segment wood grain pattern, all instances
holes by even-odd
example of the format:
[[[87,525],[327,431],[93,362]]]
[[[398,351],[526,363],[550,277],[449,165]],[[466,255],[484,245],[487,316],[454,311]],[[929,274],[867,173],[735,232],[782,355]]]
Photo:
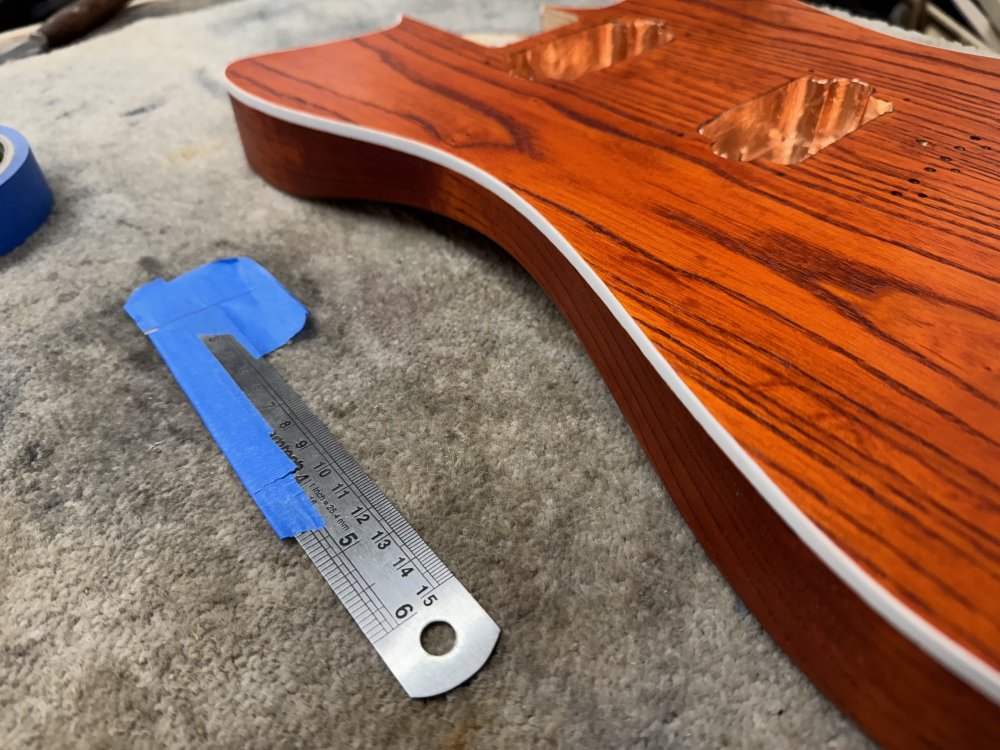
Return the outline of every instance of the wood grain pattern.
[[[1000,63],[899,43],[791,3],[707,3],[691,6],[660,0],[583,13],[577,28],[628,14],[664,19],[674,41],[622,64],[566,82],[524,80],[506,72],[509,53],[573,29],[563,28],[504,50],[488,50],[412,21],[369,37],[236,62],[227,73],[237,88],[283,108],[387,132],[436,147],[488,171],[527,201],[579,252],[695,394],[777,485],[834,543],[910,610],[993,668],[1000,666],[1000,390],[992,362],[997,343],[1000,164],[994,132],[1000,109]],[[528,220],[479,184],[419,159],[281,122],[237,103],[238,121],[252,166],[278,186],[303,196],[375,198],[427,208],[456,218],[496,239],[536,277],[578,332],[693,530],[752,611],[813,680],[880,742],[900,746],[987,746],[1000,735],[998,708],[944,670],[869,608],[806,548],[696,422],[580,276]],[[714,156],[697,128],[720,112],[802,75],[859,77],[896,109],[794,167],[735,162]]]

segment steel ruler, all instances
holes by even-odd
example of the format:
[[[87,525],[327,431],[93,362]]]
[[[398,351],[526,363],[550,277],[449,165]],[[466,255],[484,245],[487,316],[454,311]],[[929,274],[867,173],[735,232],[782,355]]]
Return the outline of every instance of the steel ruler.
[[[364,634],[411,698],[426,697],[446,692],[472,677],[488,659],[500,634],[498,626],[297,395],[266,361],[254,358],[232,335],[204,336],[200,338],[271,427],[271,439],[295,464],[295,478],[326,522],[324,528],[299,534],[295,537]],[[426,651],[420,640],[425,628],[439,621],[453,628],[455,639],[449,652],[437,656]]]

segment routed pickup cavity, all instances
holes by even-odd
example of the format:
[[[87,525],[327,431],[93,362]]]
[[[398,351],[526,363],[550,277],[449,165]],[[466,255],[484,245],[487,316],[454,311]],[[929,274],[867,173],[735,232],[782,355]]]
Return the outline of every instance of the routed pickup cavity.
[[[674,37],[666,30],[663,19],[627,17],[593,26],[511,53],[509,60],[509,73],[522,78],[570,81],[588,73],[605,69],[623,61],[631,59],[670,42]]]
[[[725,158],[742,161],[763,160],[785,165],[797,164],[878,117],[892,111],[892,103],[874,97],[875,87],[856,79],[826,79],[802,76],[723,113],[700,127],[700,133],[712,140],[712,152]]]

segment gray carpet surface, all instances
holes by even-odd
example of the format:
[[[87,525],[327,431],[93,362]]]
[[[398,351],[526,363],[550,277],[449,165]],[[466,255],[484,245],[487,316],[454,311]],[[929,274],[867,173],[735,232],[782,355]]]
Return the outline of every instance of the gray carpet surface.
[[[28,135],[55,191],[56,209],[43,230],[0,263],[0,747],[497,747],[860,748],[868,741],[789,663],[713,568],[673,506],[574,335],[531,279],[496,246],[456,224],[420,213],[372,204],[306,202],[273,190],[247,168],[222,82],[225,63],[249,54],[375,30],[402,11],[455,32],[536,30],[537,1],[320,2],[245,0],[180,14],[150,15],[66,50],[0,67],[4,122]],[[155,277],[171,278],[210,260],[237,255],[255,257],[309,307],[308,330],[270,358],[504,629],[496,653],[473,681],[439,699],[412,702],[404,694],[296,544],[276,539],[150,344],[121,309],[131,290]]]

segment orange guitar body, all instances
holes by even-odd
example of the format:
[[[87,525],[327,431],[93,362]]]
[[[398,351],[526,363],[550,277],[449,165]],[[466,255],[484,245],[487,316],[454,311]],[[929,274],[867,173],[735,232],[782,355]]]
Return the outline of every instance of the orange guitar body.
[[[550,12],[551,30],[501,49],[484,47],[411,20],[369,36],[238,61],[226,73],[249,164],[274,185],[302,197],[384,200],[445,214],[493,238],[532,274],[576,330],[676,503],[716,564],[766,629],[810,678],[875,740],[889,747],[1000,747],[1000,382],[995,365],[1000,339],[1000,62],[896,41],[787,0],[750,3],[645,0],[598,10]]]

